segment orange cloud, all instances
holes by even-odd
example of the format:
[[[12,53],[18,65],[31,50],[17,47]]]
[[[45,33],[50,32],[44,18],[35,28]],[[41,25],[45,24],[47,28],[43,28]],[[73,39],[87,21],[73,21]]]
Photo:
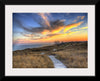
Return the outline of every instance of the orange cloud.
[[[66,32],[65,34],[61,34],[55,35],[54,36],[42,39],[39,41],[46,42],[50,42],[61,41],[65,42],[70,41],[87,41],[87,34],[74,35],[68,36],[68,34]]]
[[[39,14],[45,22],[45,23],[49,28],[50,26],[50,24],[46,15],[44,14],[46,13],[39,13]],[[48,14],[47,13],[47,15],[48,15]]]
[[[77,16],[77,19],[84,19],[86,17],[84,16]]]
[[[53,42],[57,40],[59,40],[59,41],[63,39],[66,39],[67,34],[66,33],[64,34],[51,34],[46,37],[46,38],[40,40],[42,41],[49,42]]]
[[[54,33],[52,34],[60,32],[64,27],[58,27],[58,28],[51,31],[51,33]]]
[[[73,21],[71,22],[76,22],[77,20],[77,19]]]
[[[49,34],[53,34],[58,33],[65,27],[63,26],[50,30],[46,30],[46,29],[42,31],[44,32],[40,32],[44,35]]]
[[[71,22],[76,22],[80,19],[84,19],[86,17],[84,16],[77,16],[77,18],[73,21]]]
[[[81,16],[81,19],[84,19],[85,17],[86,16]]]
[[[44,35],[46,35],[47,34],[51,32],[49,30],[45,30],[41,33]]]
[[[65,42],[70,41],[87,41],[88,40],[87,35],[88,34],[75,34],[70,36],[66,33],[62,34],[50,34],[45,37],[35,40],[29,39],[30,38],[26,39],[26,38],[15,40],[18,41],[16,42],[20,44],[24,43],[23,44],[27,43],[31,43],[29,44],[34,43],[48,43],[57,41],[61,41]]]
[[[64,30],[64,33],[71,29],[75,27],[77,27],[83,23],[83,21],[80,22],[72,24],[66,26]]]

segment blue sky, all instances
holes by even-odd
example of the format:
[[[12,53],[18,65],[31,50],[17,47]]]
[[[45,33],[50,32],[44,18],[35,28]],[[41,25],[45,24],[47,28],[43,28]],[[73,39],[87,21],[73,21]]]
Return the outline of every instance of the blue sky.
[[[36,40],[35,38],[37,37],[38,39],[37,35],[39,35],[43,37],[48,36],[48,35],[51,36],[51,35],[49,35],[50,33],[48,34],[46,31],[46,35],[42,35],[41,33],[45,30],[50,32],[53,31],[53,29],[57,30],[57,26],[59,30],[60,26],[65,26],[69,25],[68,26],[82,22],[82,23],[77,26],[77,28],[75,27],[71,28],[70,27],[68,31],[65,32],[68,33],[72,31],[76,31],[76,30],[81,28],[83,27],[87,27],[88,15],[87,13],[13,13],[13,37],[14,41],[17,40],[21,39],[22,38],[27,38],[29,36],[31,37],[31,35],[33,36],[34,34],[34,37],[33,37],[28,39],[30,40]],[[83,32],[87,32],[87,28],[85,29],[86,28],[82,28],[86,31]],[[62,31],[60,31],[55,34],[57,34],[60,32]],[[56,33],[53,33],[52,36],[54,34]],[[29,35],[25,35],[26,34],[27,34]],[[63,32],[63,29],[62,30]]]

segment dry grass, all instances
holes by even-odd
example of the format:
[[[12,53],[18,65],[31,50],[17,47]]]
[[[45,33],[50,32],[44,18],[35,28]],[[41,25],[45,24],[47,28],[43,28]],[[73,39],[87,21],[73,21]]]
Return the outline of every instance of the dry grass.
[[[68,42],[70,43],[66,43],[61,45],[56,46],[58,45],[47,46],[39,48],[33,48],[22,50],[14,51],[13,54],[13,68],[53,68],[54,66],[52,62],[48,56],[47,55],[55,54],[57,59],[58,59],[64,63],[68,68],[87,68],[88,64],[87,64],[88,62],[87,61],[88,57],[87,52],[87,42],[78,42],[80,43],[74,42],[75,43]],[[55,52],[51,50],[56,49],[58,50]],[[46,53],[44,54],[46,55],[41,55],[42,52]]]
[[[36,55],[28,54],[26,55],[14,55],[13,58],[13,68],[53,68],[54,67],[52,61],[49,59],[50,58],[45,55],[41,55],[35,54]]]
[[[54,53],[58,56],[55,57],[60,60],[69,68],[87,68],[87,50],[86,49],[80,50],[76,50],[73,49],[69,50],[65,50],[57,52]]]

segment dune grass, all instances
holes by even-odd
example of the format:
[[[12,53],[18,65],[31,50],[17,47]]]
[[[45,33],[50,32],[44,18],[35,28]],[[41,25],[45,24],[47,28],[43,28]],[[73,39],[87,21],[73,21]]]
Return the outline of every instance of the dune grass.
[[[37,48],[33,48],[22,50],[13,51],[13,68],[54,68],[53,62],[51,60],[48,56],[49,55],[55,55],[55,57],[61,61],[69,68],[87,68],[88,66],[88,56],[87,51],[88,53],[87,46],[87,42],[68,42],[70,43],[66,43],[61,45],[56,45],[48,46]],[[46,53],[43,55],[41,55],[42,52]],[[53,51],[53,49],[56,49],[56,51]]]
[[[87,64],[88,66],[87,62],[88,64],[87,59],[87,50],[76,50],[78,51],[74,50],[62,50],[64,51],[55,52],[56,56],[57,54],[56,58],[63,62],[68,68],[87,68]]]
[[[28,55],[14,55],[13,58],[13,68],[53,68],[54,66],[51,60],[50,59],[50,58],[45,55],[33,54],[35,55],[30,54],[26,54]]]

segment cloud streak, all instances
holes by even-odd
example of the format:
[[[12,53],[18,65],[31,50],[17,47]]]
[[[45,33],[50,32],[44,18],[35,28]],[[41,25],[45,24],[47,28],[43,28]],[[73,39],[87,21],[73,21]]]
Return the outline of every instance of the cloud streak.
[[[70,24],[66,26],[65,27],[64,32],[63,30],[64,33],[68,31],[73,28],[80,26],[83,22],[82,20],[81,22]]]
[[[21,39],[23,40],[19,39],[13,42],[17,43],[15,42],[19,43],[17,42],[22,43],[26,42],[24,41],[29,42],[27,41],[32,42],[36,40],[37,41],[50,40],[54,39],[52,40],[56,40],[57,37],[59,40],[59,36],[61,38],[62,36],[62,38],[67,36],[68,35],[73,34],[71,33],[76,33],[76,30],[75,32],[69,31],[73,28],[75,28],[79,26],[83,23],[83,21],[77,22],[79,23],[74,23],[67,25],[63,22],[67,21],[65,19],[57,20],[51,20],[53,21],[49,20],[48,16],[49,17],[52,15],[48,13],[39,13],[36,15],[40,16],[36,19],[34,18],[37,18],[33,16],[33,19],[41,26],[39,27],[30,27],[26,26],[26,28],[21,21],[17,19],[15,19],[15,20],[18,25],[18,27],[22,28],[22,29],[26,31],[24,32],[28,32],[28,34],[24,33],[20,33],[24,36],[29,38],[24,40],[25,39]],[[77,19],[84,19],[85,16],[77,16]],[[82,27],[84,28],[80,28],[82,29],[86,29],[88,27]],[[78,20],[74,21],[75,22]]]
[[[73,21],[71,22],[76,22],[81,19],[82,20],[86,17],[84,16],[77,16],[77,18]]]
[[[29,34],[21,33],[23,36],[28,37],[33,37],[35,35],[33,34]]]
[[[83,21],[80,22],[67,25],[64,24],[65,20],[58,20],[50,22],[51,26],[52,27],[34,27],[36,28],[32,27],[31,28],[29,27],[24,27],[20,21],[18,20],[16,20],[16,21],[19,26],[20,27],[26,31],[32,34],[27,34],[21,33],[23,36],[28,37],[29,37],[33,40],[44,39],[50,37],[57,36],[59,34],[60,36],[59,32],[63,30],[64,33],[69,31],[71,29],[77,27],[83,23]],[[44,36],[40,37],[35,34],[41,34]]]
[[[45,27],[51,27],[50,23],[48,19],[47,15],[51,15],[49,14],[46,15],[46,13],[38,13],[38,15],[40,15],[44,22],[41,23],[43,23],[47,26]]]
[[[27,27],[23,26],[22,22],[16,19],[17,20],[15,20],[18,25],[18,27],[19,27],[28,32],[34,33],[38,33],[47,34],[49,32],[54,32],[52,33],[59,32],[63,27],[60,26],[64,26],[64,21],[66,20],[61,20],[51,21],[50,24],[51,22],[51,27]],[[56,30],[57,30],[57,31],[56,32]]]
[[[83,28],[79,28],[82,29],[87,29],[89,27],[81,27]]]

